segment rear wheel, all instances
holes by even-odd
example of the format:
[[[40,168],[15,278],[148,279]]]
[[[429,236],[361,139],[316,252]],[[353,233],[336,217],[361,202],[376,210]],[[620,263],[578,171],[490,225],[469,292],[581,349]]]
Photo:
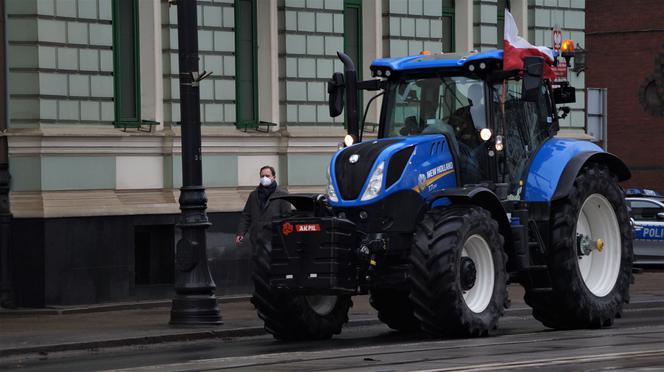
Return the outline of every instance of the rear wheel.
[[[628,301],[632,262],[632,234],[628,215],[622,193],[606,166],[595,164],[583,168],[577,177],[568,196],[552,205],[552,217],[551,246],[546,257],[552,289],[540,291],[526,289],[525,301],[533,308],[533,316],[548,327],[560,329],[583,328],[597,328],[612,325],[615,318],[622,310],[623,303]]]
[[[254,271],[252,277],[254,284],[254,292],[251,301],[256,308],[258,315],[264,322],[265,330],[278,339],[290,341],[300,340],[327,339],[341,332],[342,327],[348,320],[348,313],[352,303],[350,296],[324,295],[310,295],[306,296],[274,291],[269,284],[271,242],[259,237],[256,243],[256,253],[254,257]],[[270,237],[272,235],[266,230],[263,236]]]
[[[370,304],[377,310],[379,319],[391,328],[397,330],[404,331],[419,330],[419,321],[415,318],[411,304],[408,298],[409,296],[408,292],[402,292],[380,288],[370,290]]]
[[[433,211],[427,214],[416,230],[413,251],[411,257],[411,299],[416,317],[420,320],[422,330],[436,336],[451,336],[458,337],[487,335],[494,328],[508,303],[506,285],[506,255],[503,249],[503,237],[499,234],[497,222],[492,219],[488,211],[478,207],[453,207],[449,209]]]

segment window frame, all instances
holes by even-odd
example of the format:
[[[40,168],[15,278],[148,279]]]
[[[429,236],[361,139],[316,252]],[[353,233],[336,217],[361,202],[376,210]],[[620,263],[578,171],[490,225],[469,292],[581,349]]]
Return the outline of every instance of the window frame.
[[[235,124],[236,128],[245,130],[258,128],[259,121],[258,114],[258,75],[257,56],[258,52],[257,41],[257,5],[256,0],[234,0],[234,21],[235,23],[234,32],[235,52],[234,50],[235,64],[235,111],[236,115],[235,120]],[[247,121],[241,121],[241,112],[240,108],[244,102],[244,98],[240,96],[240,86],[238,78],[239,67],[242,63],[239,58],[238,48],[240,44],[239,39],[238,26],[241,22],[240,15],[238,11],[239,5],[241,1],[250,1],[252,9],[251,13],[252,51],[252,56],[251,60],[253,77],[253,89],[252,106],[253,120]]]
[[[141,128],[141,96],[140,73],[140,39],[138,17],[138,0],[112,0],[112,12],[113,54],[114,114],[114,127],[119,128]],[[132,21],[132,35],[134,58],[134,69],[133,73],[135,96],[134,103],[135,107],[136,117],[132,118],[122,117],[122,101],[123,93],[121,87],[121,83],[126,76],[131,74],[131,72],[127,72],[121,60],[123,46],[119,44],[121,39],[120,34],[121,28],[118,22],[121,16],[119,2],[122,1],[131,1],[133,10]]]

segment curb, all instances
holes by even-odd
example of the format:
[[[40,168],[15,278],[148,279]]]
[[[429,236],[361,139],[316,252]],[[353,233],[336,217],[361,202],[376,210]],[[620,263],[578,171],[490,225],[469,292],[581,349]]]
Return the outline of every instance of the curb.
[[[0,358],[11,356],[30,354],[36,354],[45,355],[49,353],[56,352],[87,350],[92,351],[103,348],[107,348],[127,346],[138,346],[180,341],[191,341],[205,339],[216,338],[263,335],[265,332],[262,327],[247,327],[218,331],[210,330],[198,332],[179,333],[154,336],[149,336],[106,340],[102,341],[80,342],[59,344],[45,345],[21,348],[16,348],[0,350]]]
[[[31,347],[15,348],[0,350],[0,358],[22,355],[33,354],[45,355],[49,353],[57,352],[76,351],[86,350],[93,351],[104,348],[161,344],[161,343],[191,341],[210,339],[230,338],[259,336],[267,334],[262,326],[235,328],[223,330],[210,330],[160,335],[106,340],[100,341],[80,342],[35,346]],[[382,323],[377,319],[359,319],[349,321],[343,328],[377,325]]]
[[[196,331],[150,336],[146,336],[96,341],[80,342],[23,347],[0,350],[0,358],[32,354],[44,355],[55,352],[80,351],[86,350],[93,351],[104,348],[150,345],[173,342],[191,341],[209,339],[232,338],[258,336],[268,334],[262,326],[249,326],[251,327],[234,328],[222,330],[214,330]],[[648,300],[629,303],[625,306],[625,310],[664,308],[664,300]],[[368,317],[352,320],[345,324],[343,328],[367,326],[382,324],[377,318]],[[531,307],[507,308],[503,317],[523,317],[531,315]]]
[[[128,310],[139,310],[171,306],[172,300],[162,300],[118,303],[102,304],[91,305],[71,307],[54,307],[30,309],[0,309],[0,318],[12,316],[37,315],[57,315],[76,314],[93,313]],[[251,295],[237,295],[235,296],[225,296],[217,298],[217,303],[222,304],[244,302],[249,302]]]

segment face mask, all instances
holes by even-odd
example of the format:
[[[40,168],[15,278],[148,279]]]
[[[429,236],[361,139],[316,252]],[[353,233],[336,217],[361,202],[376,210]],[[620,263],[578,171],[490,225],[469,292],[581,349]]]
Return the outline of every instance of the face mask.
[[[272,179],[271,179],[268,177],[265,176],[260,179],[260,184],[265,187],[270,186],[272,183]]]

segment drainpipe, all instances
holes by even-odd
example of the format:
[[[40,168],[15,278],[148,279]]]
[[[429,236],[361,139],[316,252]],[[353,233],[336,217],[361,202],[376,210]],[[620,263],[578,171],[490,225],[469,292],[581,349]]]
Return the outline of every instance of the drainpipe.
[[[10,230],[12,218],[9,201],[9,187],[10,181],[8,147],[8,140],[6,135],[8,118],[7,111],[7,92],[6,39],[5,2],[0,0],[0,307],[9,308],[13,308],[16,306],[12,281],[12,275],[10,261],[11,257],[10,252]]]

